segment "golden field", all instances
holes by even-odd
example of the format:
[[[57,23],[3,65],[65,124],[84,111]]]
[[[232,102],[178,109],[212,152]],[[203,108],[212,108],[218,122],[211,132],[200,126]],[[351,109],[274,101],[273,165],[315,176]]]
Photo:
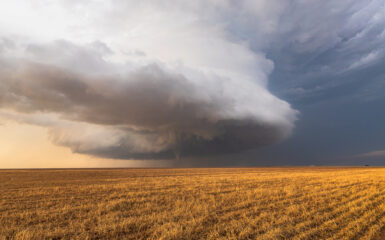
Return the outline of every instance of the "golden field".
[[[385,168],[314,168],[233,168],[211,169],[99,169],[73,170],[0,170],[0,239],[337,239],[382,239],[385,222]]]

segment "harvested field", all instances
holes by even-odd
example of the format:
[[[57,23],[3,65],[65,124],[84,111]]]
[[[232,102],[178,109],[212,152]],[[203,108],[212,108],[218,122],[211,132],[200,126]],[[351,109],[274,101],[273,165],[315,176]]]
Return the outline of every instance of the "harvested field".
[[[385,223],[385,168],[312,168],[255,168],[187,169],[92,169],[60,170],[0,170],[0,239],[337,239],[379,239]]]

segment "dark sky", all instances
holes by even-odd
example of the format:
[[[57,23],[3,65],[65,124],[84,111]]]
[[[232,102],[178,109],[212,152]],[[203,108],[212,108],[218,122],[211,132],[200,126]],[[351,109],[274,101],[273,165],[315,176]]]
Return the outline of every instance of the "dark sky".
[[[376,60],[357,68],[341,72],[337,71],[328,71],[322,74],[312,70],[325,66],[336,69],[343,68],[343,64],[354,59],[357,54],[355,49],[348,53],[342,58],[339,50],[340,46],[334,46],[320,54],[311,52],[303,56],[298,56],[294,54],[288,56],[284,55],[284,59],[290,60],[281,60],[282,54],[272,53],[272,58],[277,65],[270,77],[269,88],[274,94],[291,103],[293,107],[301,112],[292,136],[284,142],[249,153],[250,157],[256,155],[256,162],[261,161],[265,164],[289,165],[293,164],[304,165],[385,165],[385,152],[380,153],[385,147],[385,59],[382,53]],[[383,51],[384,43],[374,46],[366,47],[368,52],[378,50]],[[359,44],[365,45],[373,39],[378,37],[375,32]],[[364,153],[375,153],[378,153],[364,155]],[[282,65],[278,63],[282,61]]]

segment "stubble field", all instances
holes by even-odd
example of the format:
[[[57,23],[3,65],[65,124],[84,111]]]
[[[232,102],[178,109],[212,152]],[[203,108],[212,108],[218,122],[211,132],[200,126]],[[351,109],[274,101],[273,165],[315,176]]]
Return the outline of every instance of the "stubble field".
[[[385,168],[224,168],[220,169],[98,169],[76,170],[0,170],[0,239],[337,239],[383,239],[381,233],[385,224]]]

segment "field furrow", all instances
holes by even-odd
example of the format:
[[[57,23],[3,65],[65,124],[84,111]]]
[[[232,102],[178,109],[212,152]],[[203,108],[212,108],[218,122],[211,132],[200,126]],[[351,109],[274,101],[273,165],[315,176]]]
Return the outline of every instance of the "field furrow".
[[[341,240],[346,239],[382,239],[385,225],[385,169],[381,168],[242,168],[206,169],[105,169],[83,170],[0,170],[0,239],[160,239],[294,239],[298,240],[319,239]]]

